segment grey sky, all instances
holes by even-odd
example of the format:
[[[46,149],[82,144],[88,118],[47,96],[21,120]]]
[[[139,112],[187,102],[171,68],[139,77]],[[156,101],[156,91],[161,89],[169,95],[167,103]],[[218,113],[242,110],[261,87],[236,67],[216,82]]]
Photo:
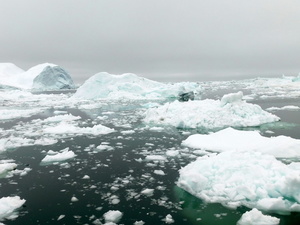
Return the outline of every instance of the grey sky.
[[[212,0],[208,1],[200,0],[153,0],[149,1],[135,0],[24,0],[0,0],[0,62],[11,62],[22,68],[27,69],[37,64],[48,62],[57,64],[69,71],[76,82],[80,83],[97,72],[105,71],[117,74],[129,72],[160,81],[201,80],[225,79],[229,77],[241,78],[271,75],[279,76],[283,73],[287,75],[297,75],[300,71],[300,0]]]

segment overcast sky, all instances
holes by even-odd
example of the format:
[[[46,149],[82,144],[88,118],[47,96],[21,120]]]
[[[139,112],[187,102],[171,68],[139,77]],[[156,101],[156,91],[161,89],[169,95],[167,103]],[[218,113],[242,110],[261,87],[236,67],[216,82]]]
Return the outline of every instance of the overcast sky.
[[[26,70],[35,65],[46,62],[54,63],[61,66],[69,72],[78,84],[98,72],[105,71],[116,74],[131,72],[152,79],[160,81],[175,81],[186,80],[197,81],[221,79],[244,78],[271,75],[275,76],[288,75],[297,75],[300,71],[300,0],[194,0],[154,0],[148,1],[136,0],[0,0],[0,62],[11,62]]]

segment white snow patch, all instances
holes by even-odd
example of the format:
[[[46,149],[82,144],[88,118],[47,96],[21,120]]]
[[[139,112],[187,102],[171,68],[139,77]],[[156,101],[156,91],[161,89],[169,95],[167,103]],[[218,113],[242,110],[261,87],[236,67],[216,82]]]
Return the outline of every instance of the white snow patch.
[[[279,158],[300,158],[300,140],[285,136],[270,137],[264,137],[260,135],[258,131],[242,131],[231,128],[227,128],[217,132],[208,135],[204,134],[195,134],[190,136],[182,142],[182,145],[193,148],[213,151],[220,152],[230,151],[234,150],[241,151],[257,151],[273,155]]]

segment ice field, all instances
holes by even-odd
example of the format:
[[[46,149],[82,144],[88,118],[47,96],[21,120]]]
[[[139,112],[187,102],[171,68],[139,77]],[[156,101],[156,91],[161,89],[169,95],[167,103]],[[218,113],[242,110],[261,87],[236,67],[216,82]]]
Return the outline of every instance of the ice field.
[[[61,76],[60,68],[52,64],[42,64],[26,72],[12,64],[0,64],[0,222],[7,225],[24,224],[127,224],[135,225],[160,224],[243,225],[256,224],[273,225],[277,224],[293,225],[300,224],[300,77],[259,78],[244,80],[206,82],[161,83],[143,78],[133,74],[113,75],[106,73],[97,73],[77,89],[69,76]],[[187,101],[179,101],[178,95],[193,91],[196,99]],[[59,74],[45,80],[45,74]]]

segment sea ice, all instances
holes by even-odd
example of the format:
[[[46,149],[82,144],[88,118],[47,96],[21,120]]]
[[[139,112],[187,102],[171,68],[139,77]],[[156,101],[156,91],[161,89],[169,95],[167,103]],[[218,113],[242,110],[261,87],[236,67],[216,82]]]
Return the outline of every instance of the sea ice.
[[[103,215],[103,216],[105,220],[106,223],[110,222],[117,223],[120,221],[123,215],[123,213],[117,210],[110,210]]]
[[[263,215],[260,211],[255,208],[243,214],[241,218],[238,222],[237,225],[278,225],[280,221],[278,218],[266,215]]]
[[[12,161],[14,160],[0,160],[0,177],[4,175],[8,172],[14,170],[17,166],[17,164]]]
[[[258,131],[244,131],[238,130],[231,128],[227,128],[222,130],[215,133],[207,134],[195,134],[190,136],[182,142],[182,145],[193,148],[197,149],[208,150],[218,152],[233,151],[231,150],[242,151],[258,151],[266,154],[270,154],[276,157],[281,158],[300,158],[300,140],[285,136],[270,137],[264,137],[260,135]]]
[[[293,211],[300,212],[300,194],[299,190],[300,182],[300,173],[299,166],[292,165],[286,165],[279,161],[273,156],[263,154],[259,152],[242,152],[230,151],[215,155],[200,157],[195,161],[186,166],[179,171],[180,175],[177,185],[193,195],[207,202],[213,203],[218,202],[227,207],[234,208],[243,205],[249,208],[255,208],[267,212],[273,212],[281,214],[288,214]]]
[[[74,152],[72,151],[68,151],[68,149],[66,149],[61,152],[54,155],[53,154],[49,155],[46,155],[43,160],[42,158],[42,163],[46,163],[57,162],[64,161],[75,157],[76,156]]]
[[[107,98],[114,99],[146,99],[169,98],[176,98],[180,92],[183,92],[187,90],[199,91],[200,88],[198,84],[194,83],[187,83],[167,84],[161,83],[137,76],[137,75],[128,73],[120,75],[113,75],[105,72],[101,72],[96,74],[88,79],[83,85],[79,87],[77,91],[73,96],[74,98],[89,99]]]
[[[241,127],[258,126],[262,124],[278,121],[278,117],[263,110],[260,106],[243,101],[241,92],[225,95],[224,95],[221,101],[208,99],[195,101],[182,102],[176,101],[162,105],[156,108],[151,108],[146,111],[144,120],[146,123],[150,123],[164,125],[171,125],[180,128],[205,128],[209,129],[220,128],[231,126],[236,127]]]
[[[13,197],[2,197],[0,200],[0,220],[5,219],[14,219],[18,217],[17,213],[14,211],[16,210],[22,206],[25,202],[25,200],[20,198],[19,196],[15,196]]]

